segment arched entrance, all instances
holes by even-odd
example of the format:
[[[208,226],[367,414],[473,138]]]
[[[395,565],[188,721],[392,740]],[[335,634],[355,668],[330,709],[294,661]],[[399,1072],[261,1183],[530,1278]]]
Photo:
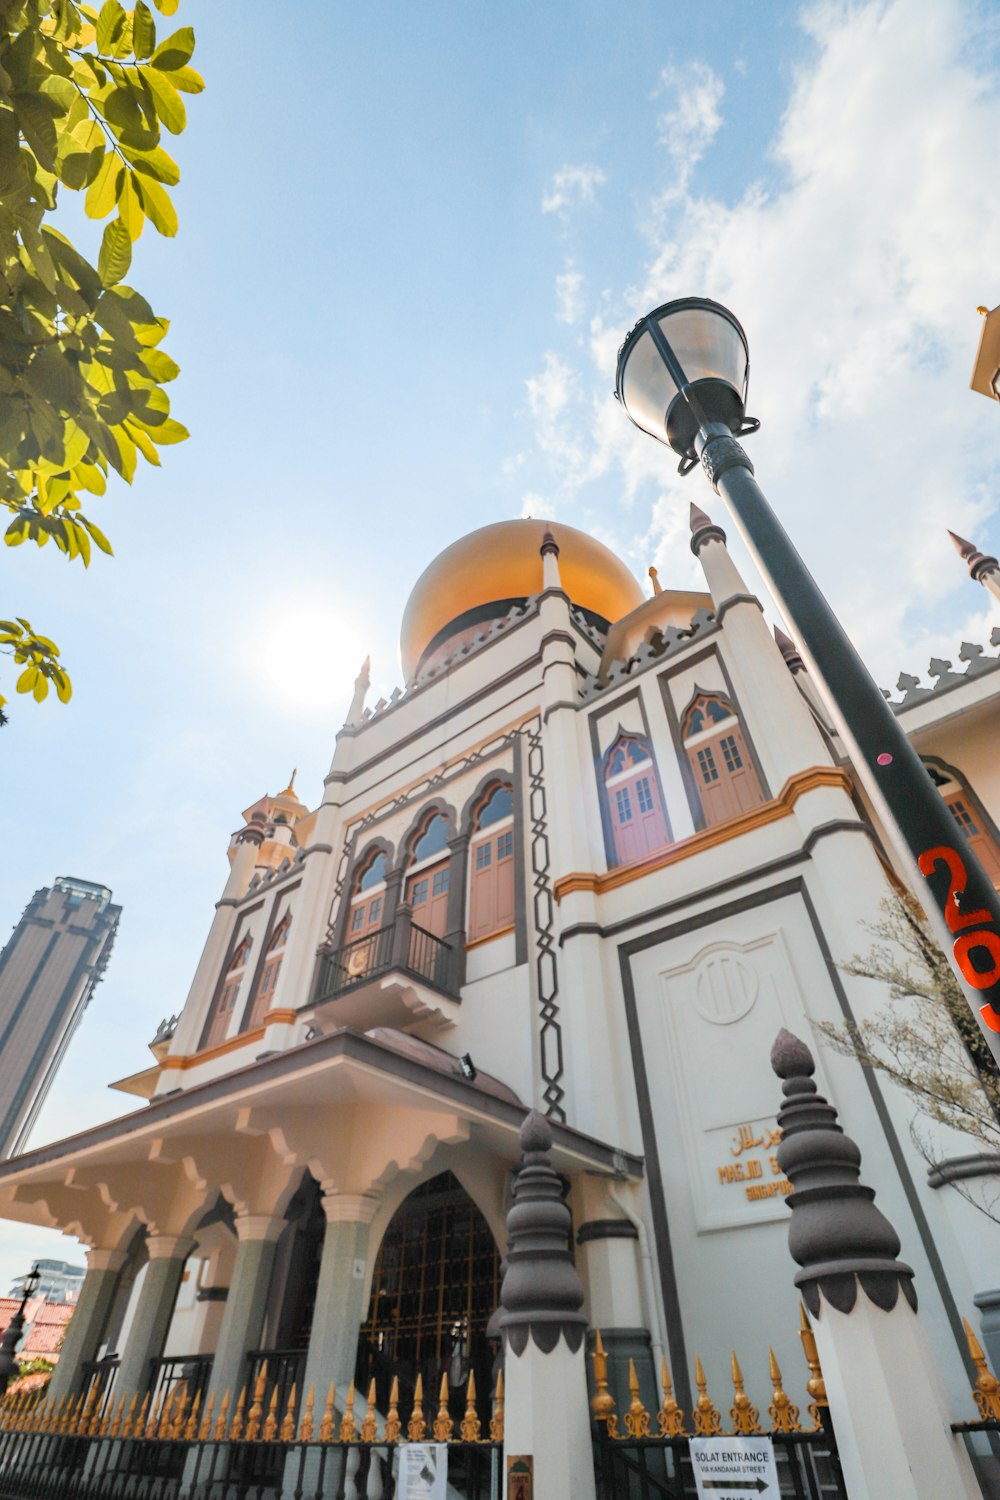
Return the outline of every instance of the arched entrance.
[[[374,1375],[381,1391],[396,1374],[406,1405],[418,1373],[423,1377],[426,1410],[434,1410],[442,1373],[447,1372],[454,1416],[461,1416],[469,1372],[474,1371],[481,1419],[489,1413],[495,1350],[486,1339],[486,1325],[499,1303],[500,1283],[499,1254],[486,1220],[451,1172],[444,1172],[415,1189],[396,1210],[382,1241],[375,1264],[369,1309],[361,1329],[356,1381],[363,1393]]]

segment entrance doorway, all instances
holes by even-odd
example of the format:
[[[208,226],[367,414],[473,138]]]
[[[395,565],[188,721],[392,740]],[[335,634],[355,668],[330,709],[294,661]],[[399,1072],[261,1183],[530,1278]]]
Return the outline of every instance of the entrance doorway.
[[[395,1374],[399,1379],[402,1404],[408,1406],[418,1373],[423,1376],[424,1408],[430,1418],[435,1410],[442,1373],[448,1373],[452,1417],[459,1420],[464,1410],[469,1372],[474,1371],[480,1420],[489,1420],[495,1350],[486,1337],[486,1325],[499,1303],[500,1283],[499,1255],[488,1223],[451,1172],[444,1172],[411,1192],[395,1213],[380,1246],[374,1271],[370,1304],[360,1335],[356,1381],[359,1392],[366,1392],[374,1375],[381,1393]]]

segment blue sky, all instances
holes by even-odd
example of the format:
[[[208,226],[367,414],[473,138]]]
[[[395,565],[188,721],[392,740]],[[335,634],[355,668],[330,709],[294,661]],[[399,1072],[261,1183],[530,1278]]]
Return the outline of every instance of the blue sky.
[[[1000,302],[996,12],[967,0],[805,6],[569,0],[561,5],[435,0],[414,4],[184,0],[178,20],[195,25],[207,93],[189,103],[176,241],[143,235],[130,278],[173,323],[167,347],[182,366],[174,406],[193,438],[93,508],[117,553],[84,569],[25,546],[3,558],[4,605],[59,639],[77,691],[69,708],[18,702],[0,741],[8,766],[0,924],[14,924],[33,889],[67,873],[109,884],[125,909],[117,949],[34,1134],[36,1145],[128,1108],[104,1083],[140,1068],[159,1018],[181,1007],[226,872],[225,846],[243,808],[299,768],[298,791],[315,804],[358,664],[371,651],[375,697],[400,682],[396,642],[407,591],[430,558],[461,533],[505,516],[549,514],[600,534],[642,575],[654,560],[667,587],[699,584],[686,542],[689,499],[722,516],[697,473],[682,484],[668,455],[630,428],[611,398],[616,346],[641,311],[691,292],[725,300],[747,326],[752,360],[750,408],[765,424],[752,446],[759,477],[882,683],[987,635],[996,619],[946,543],[947,524],[999,552],[1000,412],[966,389],[979,330],[975,304]],[[70,1242],[5,1226],[0,1235],[0,1282],[34,1254],[73,1252]]]

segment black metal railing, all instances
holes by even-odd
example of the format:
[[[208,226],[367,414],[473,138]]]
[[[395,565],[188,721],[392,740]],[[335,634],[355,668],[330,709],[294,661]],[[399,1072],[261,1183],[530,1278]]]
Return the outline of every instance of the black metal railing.
[[[371,979],[395,970],[407,973],[431,985],[448,996],[457,997],[455,950],[443,939],[416,924],[404,909],[395,921],[322,956],[316,994],[316,1002],[333,998]]]
[[[634,1500],[696,1500],[699,1493],[694,1476],[687,1437],[610,1438],[601,1430],[594,1435],[594,1456],[598,1500],[617,1500],[624,1496]],[[781,1494],[798,1500],[848,1500],[835,1441],[830,1429],[812,1431],[768,1434],[773,1444]]]
[[[81,1388],[85,1403],[95,1403],[99,1412],[103,1415],[113,1395],[114,1384],[121,1361],[118,1356],[110,1355],[98,1360],[81,1362],[80,1367],[82,1382]]]
[[[312,1441],[237,1442],[183,1437],[160,1439],[65,1435],[21,1429],[0,1431],[0,1500],[279,1500],[280,1495],[294,1495],[299,1500],[395,1500],[398,1463],[396,1443]],[[448,1442],[448,1492],[464,1500],[488,1500],[499,1491],[501,1443]],[[248,1452],[261,1455],[259,1463],[248,1462]],[[269,1478],[253,1478],[254,1471]]]
[[[213,1355],[183,1355],[151,1359],[149,1384],[150,1406],[153,1411],[159,1406],[166,1408],[177,1402],[183,1392],[189,1409],[197,1394],[204,1400],[213,1366]]]

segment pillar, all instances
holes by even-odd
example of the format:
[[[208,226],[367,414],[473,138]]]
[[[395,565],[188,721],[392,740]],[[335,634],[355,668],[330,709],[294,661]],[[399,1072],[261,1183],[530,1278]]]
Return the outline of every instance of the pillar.
[[[995,599],[1000,599],[1000,566],[996,557],[982,554],[972,543],[949,530],[949,535],[959,554],[966,563],[973,580],[980,583]]]
[[[783,1028],[771,1052],[772,1068],[783,1081],[784,1102],[777,1120],[783,1134],[777,1160],[795,1189],[786,1201],[792,1213],[788,1249],[801,1268],[794,1279],[810,1312],[848,1494],[852,1500],[960,1500],[981,1500],[980,1488],[964,1445],[951,1431],[948,1402],[917,1307],[912,1268],[897,1259],[901,1244],[892,1225],[874,1205],[874,1191],[860,1183],[860,1150],[836,1122],[837,1111],[816,1091],[814,1058],[804,1043]]]
[[[305,1392],[314,1386],[320,1412],[331,1381],[343,1397],[355,1373],[359,1330],[366,1310],[361,1301],[366,1288],[370,1224],[379,1205],[377,1196],[365,1194],[326,1193],[323,1200],[326,1224],[303,1387]]]
[[[149,1385],[150,1361],[160,1356],[165,1345],[186,1260],[195,1243],[188,1237],[169,1235],[152,1235],[147,1240],[149,1260],[123,1351],[115,1389],[118,1396],[144,1395]]]
[[[571,1217],[562,1195],[562,1182],[551,1163],[552,1130],[547,1120],[532,1110],[521,1128],[522,1167],[513,1185],[514,1204],[507,1216],[508,1262],[501,1293],[505,1386],[504,1471],[516,1457],[533,1458],[534,1493],[545,1500],[593,1500],[596,1494],[584,1352],[586,1319],[582,1313],[583,1291],[570,1248]]]
[[[286,1219],[244,1215],[236,1218],[235,1227],[239,1242],[213,1363],[209,1392],[215,1394],[217,1405],[227,1390],[231,1392],[231,1405],[237,1398],[238,1390],[243,1383],[246,1356],[250,1350],[259,1346],[278,1240],[287,1225]]]
[[[83,1282],[78,1301],[66,1330],[58,1360],[46,1391],[47,1400],[53,1401],[65,1396],[79,1394],[83,1386],[81,1364],[95,1359],[102,1340],[118,1284],[119,1274],[127,1258],[126,1250],[99,1249],[87,1251],[87,1274]]]

